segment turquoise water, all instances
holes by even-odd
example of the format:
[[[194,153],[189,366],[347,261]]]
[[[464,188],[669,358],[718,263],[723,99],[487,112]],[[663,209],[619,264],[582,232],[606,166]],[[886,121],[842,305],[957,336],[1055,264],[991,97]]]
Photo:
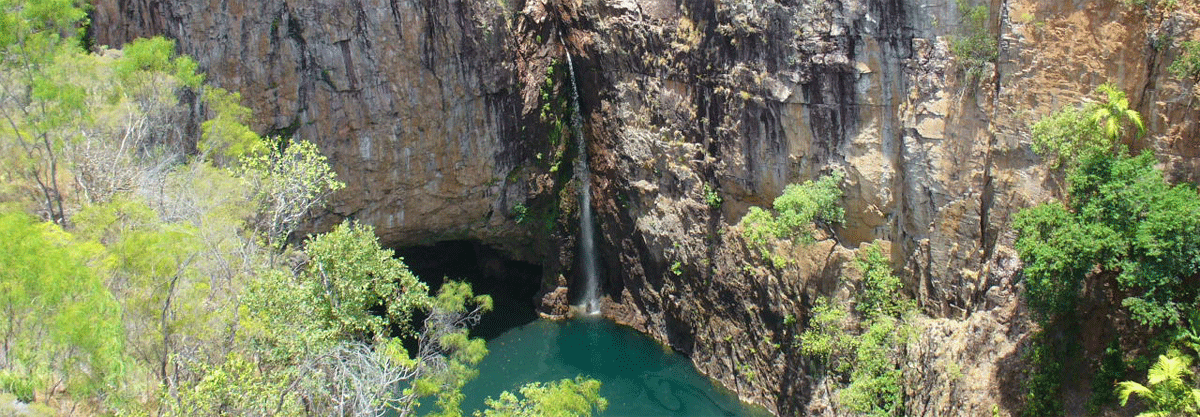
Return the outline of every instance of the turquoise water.
[[[539,320],[510,329],[487,342],[490,353],[479,365],[480,376],[464,387],[463,411],[484,409],[484,399],[506,390],[514,392],[523,384],[536,381],[550,381],[582,375],[602,381],[601,395],[609,401],[609,408],[599,416],[770,416],[765,410],[740,402],[735,395],[697,372],[688,359],[630,328],[599,318],[581,318],[562,322]]]

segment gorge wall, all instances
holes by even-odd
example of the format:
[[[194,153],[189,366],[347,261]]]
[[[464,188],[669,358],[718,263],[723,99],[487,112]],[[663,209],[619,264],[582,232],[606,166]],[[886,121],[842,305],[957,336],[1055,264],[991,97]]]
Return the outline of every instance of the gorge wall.
[[[393,247],[460,239],[481,241],[519,259],[545,263],[544,291],[572,285],[576,189],[569,176],[573,154],[553,116],[566,84],[563,53],[574,56],[593,176],[607,314],[686,351],[702,371],[780,415],[834,414],[825,382],[806,373],[809,365],[796,349],[782,349],[800,330],[784,324],[787,315],[805,319],[815,296],[845,293],[856,275],[845,263],[863,243],[886,240],[893,263],[930,319],[921,322],[922,342],[909,347],[910,415],[977,415],[1018,410],[1021,351],[1030,328],[1018,298],[1020,263],[1013,252],[1009,220],[1016,210],[1061,194],[1060,184],[1029,148],[1029,127],[1042,115],[1085,98],[1100,82],[1115,81],[1145,116],[1149,134],[1133,147],[1152,147],[1174,180],[1200,180],[1200,134],[1191,84],[1171,78],[1165,67],[1180,53],[1175,45],[1198,28],[1195,5],[1160,15],[1116,1],[989,0],[988,30],[997,39],[1000,57],[971,76],[947,46],[966,29],[956,2],[925,0],[568,0],[558,1],[360,0],[96,0],[91,33],[97,45],[119,45],[135,37],[164,34],[197,59],[213,83],[241,93],[261,132],[291,135],[318,143],[347,185],[313,227],[318,230],[347,217],[373,224],[383,241]],[[795,250],[793,263],[781,269],[757,264],[732,229],[750,205],[766,206],[788,185],[837,169],[844,171],[846,221],[822,241]],[[713,192],[724,202],[708,204]]]

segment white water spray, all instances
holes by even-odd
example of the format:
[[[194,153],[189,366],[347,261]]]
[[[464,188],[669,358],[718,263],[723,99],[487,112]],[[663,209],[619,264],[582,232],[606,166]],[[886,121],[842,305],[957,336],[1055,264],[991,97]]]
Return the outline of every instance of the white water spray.
[[[582,117],[580,109],[578,89],[571,55],[567,51],[566,56],[572,90],[572,109],[571,124],[578,146],[578,154],[575,176],[581,182],[580,203],[580,247],[582,258],[582,267],[586,285],[582,305],[583,310],[589,314],[596,314],[600,313],[599,287],[596,255],[594,245],[594,229],[592,212],[590,170],[588,164],[587,145],[582,133]]]

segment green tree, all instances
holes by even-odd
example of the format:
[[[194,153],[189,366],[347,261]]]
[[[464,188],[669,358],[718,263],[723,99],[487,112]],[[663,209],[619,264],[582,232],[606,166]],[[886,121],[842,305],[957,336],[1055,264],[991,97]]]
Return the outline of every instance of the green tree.
[[[812,230],[814,222],[838,223],[844,220],[844,209],[838,204],[842,196],[840,184],[845,176],[839,170],[820,178],[816,181],[807,181],[802,184],[788,184],[782,194],[772,202],[775,214],[757,207],[752,207],[739,223],[743,236],[750,247],[777,266],[785,264],[787,260],[774,256],[773,245],[779,239],[795,239],[806,243],[814,238]]]
[[[781,225],[779,238],[793,237],[799,235],[807,239],[811,239],[811,235],[806,229],[815,221],[821,221],[833,223],[841,223],[844,219],[844,210],[839,203],[843,193],[839,187],[845,175],[840,171],[835,171],[831,174],[820,178],[816,181],[807,181],[802,184],[789,184],[781,195],[774,200],[773,206],[778,215],[777,221]]]
[[[197,90],[202,77],[197,73],[195,60],[175,55],[173,42],[162,38],[137,40],[127,45],[123,51],[100,50],[93,54],[80,50],[61,25],[73,25],[85,15],[68,7],[74,3],[55,0],[11,5],[18,11],[4,16],[17,28],[7,56],[0,60],[0,78],[7,80],[0,89],[0,112],[6,128],[0,132],[0,148],[12,178],[24,180],[41,195],[39,204],[45,217],[65,225],[76,204],[106,202],[114,193],[132,191],[147,172],[179,159],[191,141],[180,126],[189,113],[179,102],[179,93],[185,89]],[[49,24],[27,21],[34,19],[63,19],[57,30],[44,29]],[[51,18],[46,8],[66,7]],[[37,13],[21,13],[34,9],[42,10]]]
[[[949,46],[951,52],[959,62],[960,66],[964,69],[968,84],[976,82],[982,77],[982,71],[987,63],[996,61],[999,51],[995,35],[990,33],[988,20],[990,11],[986,5],[970,6],[970,2],[966,0],[956,0],[957,7],[962,16],[963,33],[955,36],[951,37]]]
[[[1105,96],[1106,100],[1096,104],[1091,110],[1090,121],[1100,127],[1100,132],[1108,138],[1110,142],[1114,143],[1119,140],[1127,125],[1134,127],[1139,137],[1145,133],[1145,126],[1140,114],[1129,107],[1129,102],[1125,92],[1119,89],[1114,84],[1106,83],[1098,86],[1097,91]]]
[[[1135,395],[1141,398],[1147,407],[1147,411],[1140,413],[1138,417],[1194,416],[1200,414],[1200,389],[1196,388],[1192,379],[1193,374],[1190,368],[1190,358],[1185,356],[1169,355],[1160,355],[1157,362],[1148,371],[1148,386],[1132,381],[1123,381],[1118,384],[1116,390],[1122,406],[1126,405],[1130,397]]]
[[[321,206],[327,196],[346,185],[336,180],[336,175],[316,146],[310,142],[299,140],[281,140],[266,153],[249,155],[243,158],[241,172],[248,181],[260,208],[255,218],[257,228],[266,237],[269,248],[282,249],[287,237],[309,211]]]
[[[1125,93],[1107,82],[1096,88],[1096,93],[1103,95],[1104,101],[1087,103],[1082,106],[1067,106],[1039,121],[1033,126],[1031,148],[1038,154],[1046,158],[1052,168],[1057,168],[1069,162],[1073,163],[1081,158],[1096,153],[1114,153],[1121,137],[1129,126],[1135,129],[1139,137],[1145,133],[1145,125],[1139,113],[1129,107],[1129,103]]]
[[[195,319],[196,307],[179,299],[203,298],[197,292],[203,292],[203,288],[196,288],[195,284],[199,281],[193,266],[200,251],[195,228],[185,224],[162,222],[152,209],[138,201],[120,200],[109,204],[89,207],[78,216],[83,224],[85,236],[105,236],[102,242],[110,253],[113,269],[110,281],[123,304],[125,325],[130,329],[130,343],[133,348],[133,356],[150,366],[162,384],[167,387],[174,381],[171,357],[176,353],[181,331],[190,330],[189,322],[181,319]]]
[[[1074,326],[1078,298],[1086,280],[1114,277],[1116,290],[1125,295],[1122,304],[1134,320],[1147,327],[1186,324],[1184,312],[1194,309],[1197,291],[1183,282],[1200,272],[1200,198],[1191,184],[1171,185],[1166,182],[1151,152],[1131,157],[1120,139],[1131,129],[1142,135],[1145,127],[1139,114],[1130,108],[1124,93],[1107,83],[1097,89],[1105,101],[1065,109],[1034,125],[1033,150],[1051,159],[1054,166],[1065,165],[1067,174],[1066,201],[1044,203],[1018,212],[1012,224],[1019,234],[1014,246],[1024,263],[1025,295],[1034,316],[1043,329],[1030,352],[1033,371],[1026,384],[1028,414],[1039,415],[1062,412],[1061,392],[1062,362],[1073,356],[1072,349],[1055,340],[1067,339]]]
[[[826,297],[819,297],[814,304],[808,328],[799,335],[798,340],[802,353],[820,360],[828,376],[847,381],[836,393],[836,403],[858,415],[881,416],[902,415],[904,408],[904,376],[902,368],[904,348],[915,332],[909,322],[909,317],[916,313],[916,305],[903,296],[900,280],[892,274],[889,264],[878,245],[869,245],[860,250],[854,266],[863,274],[860,289],[855,295],[857,318],[846,306],[837,304]]]
[[[1193,80],[1200,76],[1200,41],[1183,41],[1180,45],[1180,54],[1167,69],[1177,78],[1188,80]]]
[[[160,36],[150,38],[141,38],[133,40],[122,48],[123,56],[116,66],[114,75],[124,84],[153,84],[162,82],[160,78],[165,77],[172,77],[180,86],[198,90],[205,77],[198,73],[198,65],[195,60],[187,56],[179,56],[175,51],[175,42]]]
[[[203,377],[183,383],[177,400],[166,402],[165,416],[285,416],[302,414],[303,410],[296,398],[297,394],[288,384],[288,379],[275,378],[256,367],[254,362],[236,353],[228,355],[220,366],[202,362],[190,364],[190,371]]]
[[[1085,158],[1069,177],[1070,204],[1048,203],[1018,213],[1013,222],[1019,236],[1015,246],[1026,265],[1027,297],[1037,313],[1045,317],[1071,311],[1082,281],[1098,265],[1106,270],[1117,272],[1117,283],[1130,295],[1122,302],[1138,321],[1149,326],[1180,322],[1181,302],[1190,302],[1195,295],[1195,290],[1184,285],[1183,279],[1200,272],[1200,199],[1191,185],[1167,185],[1152,155],[1146,152],[1138,157],[1098,154]]]
[[[408,335],[412,311],[429,307],[428,287],[417,279],[400,260],[395,257],[392,251],[379,247],[372,227],[352,222],[345,222],[326,233],[315,237],[305,244],[305,252],[310,258],[306,274],[317,304],[316,314],[323,327],[333,330],[337,339],[369,341],[393,336],[392,328],[400,330],[398,336]],[[376,314],[371,311],[377,307],[385,309],[386,314]]]
[[[601,382],[577,376],[574,380],[566,379],[549,383],[532,383],[522,386],[519,391],[521,398],[505,390],[498,399],[487,398],[486,403],[489,409],[475,412],[475,417],[591,417],[595,411],[605,411],[608,401],[599,395]]]
[[[219,162],[236,161],[246,157],[254,158],[266,149],[267,145],[248,126],[251,114],[250,109],[242,106],[240,94],[213,87],[207,87],[204,99],[214,116],[202,124],[203,135],[198,144],[199,151]]]
[[[1200,226],[1200,199],[1191,185],[1167,185],[1150,152],[1131,158],[1117,140],[1130,125],[1141,135],[1145,129],[1140,115],[1129,107],[1125,94],[1108,83],[1097,88],[1107,101],[1086,105],[1081,112],[1067,109],[1034,125],[1034,149],[1061,158],[1071,154],[1074,162],[1068,169],[1068,199],[1066,203],[1046,203],[1020,212],[1013,221],[1018,233],[1016,248],[1026,265],[1027,295],[1035,312],[1047,319],[1071,310],[1081,282],[1096,266],[1118,273],[1117,280],[1123,289],[1132,293],[1123,302],[1138,321],[1150,326],[1179,322],[1180,300],[1191,300],[1194,291],[1182,286],[1182,279],[1200,272],[1200,238],[1196,237]]]
[[[893,274],[889,261],[878,244],[872,244],[862,248],[853,265],[862,273],[862,290],[858,295],[858,301],[855,308],[858,312],[868,319],[884,316],[900,317],[916,310],[915,304],[906,297],[900,296],[903,292],[903,285],[899,277]]]
[[[35,184],[40,196],[41,211],[45,217],[61,225],[66,224],[67,216],[61,180],[64,146],[79,139],[78,129],[71,128],[85,113],[86,90],[77,85],[66,81],[70,75],[62,63],[80,55],[77,39],[80,26],[86,17],[84,2],[73,0],[2,0],[0,4],[0,70],[0,114],[7,128],[0,137],[4,149],[10,158],[7,162],[16,175]]]
[[[0,232],[7,240],[4,250],[0,250],[0,306],[4,319],[0,321],[0,334],[3,344],[0,348],[0,374],[7,375],[9,390],[14,383],[24,384],[32,395],[33,391],[47,392],[56,386],[65,387],[69,395],[83,398],[119,381],[124,369],[124,341],[118,304],[95,271],[103,257],[103,248],[77,241],[53,224],[39,223],[26,214],[7,212],[0,214]]]
[[[267,274],[252,284],[247,299],[243,335],[263,353],[264,365],[281,378],[291,380],[299,399],[315,414],[375,413],[390,410],[398,415],[411,415],[423,398],[434,398],[442,415],[458,415],[462,386],[475,375],[474,365],[487,353],[483,340],[469,337],[468,331],[492,305],[489,297],[474,295],[468,284],[447,281],[432,298],[425,283],[420,282],[390,250],[380,248],[371,228],[347,221],[332,231],[309,240],[304,248],[309,260],[304,272],[296,277],[281,273]],[[426,316],[419,329],[410,326],[412,316],[419,311]],[[408,352],[401,341],[414,340],[417,350]]]
[[[105,246],[110,267],[106,272],[108,285],[121,302],[131,355],[139,369],[147,369],[158,381],[130,381],[131,391],[144,390],[130,395],[146,395],[160,386],[172,391],[180,384],[188,383],[197,362],[219,363],[234,348],[231,340],[236,332],[237,305],[245,282],[260,268],[261,250],[240,234],[248,203],[246,196],[236,191],[242,184],[227,171],[211,167],[203,161],[178,167],[151,193],[152,201],[122,193],[107,203],[85,206],[73,219],[76,236]]]
[[[803,354],[819,359],[826,369],[833,370],[840,373],[849,372],[853,367],[852,356],[857,344],[855,336],[851,331],[854,325],[849,310],[841,307],[827,297],[817,297],[811,309],[811,316],[807,328],[798,336],[797,340]]]

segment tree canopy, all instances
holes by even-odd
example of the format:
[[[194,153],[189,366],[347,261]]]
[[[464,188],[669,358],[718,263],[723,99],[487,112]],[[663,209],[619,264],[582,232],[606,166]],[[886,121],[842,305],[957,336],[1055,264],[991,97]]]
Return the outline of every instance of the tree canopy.
[[[461,389],[487,351],[485,343],[468,332],[492,306],[489,297],[475,294],[467,284],[449,280],[434,293],[390,251],[381,247],[372,228],[352,221],[307,238],[291,236],[342,184],[316,144],[302,138],[263,138],[249,127],[252,115],[239,94],[206,85],[197,61],[178,53],[174,41],[160,37],[136,40],[117,49],[82,50],[79,34],[86,21],[86,2],[74,0],[0,0],[0,235],[6,239],[0,257],[0,413],[17,406],[34,411],[115,415],[412,415],[422,401],[435,401],[441,415],[460,415]],[[522,403],[568,415],[591,415],[575,403],[600,404],[597,381],[579,379],[531,389]],[[576,386],[585,387],[576,397],[560,395]]]

